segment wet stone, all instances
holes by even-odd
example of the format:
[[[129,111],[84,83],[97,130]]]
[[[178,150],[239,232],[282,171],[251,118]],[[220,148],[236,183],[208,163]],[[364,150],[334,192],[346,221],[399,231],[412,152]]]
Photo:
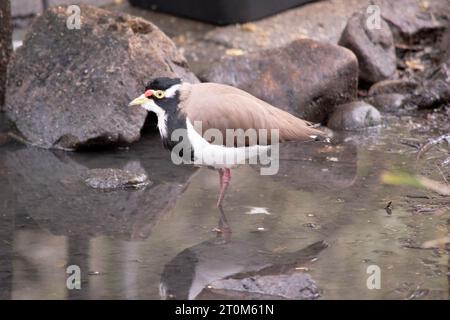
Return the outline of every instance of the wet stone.
[[[369,90],[369,95],[371,96],[396,93],[397,94],[412,94],[419,86],[418,82],[407,80],[383,80],[372,85]]]
[[[358,63],[354,53],[342,47],[307,39],[299,39],[283,47],[246,54],[238,56],[226,57],[212,67],[204,78],[208,81],[222,83],[240,88],[273,105],[310,121],[321,122],[332,112],[334,106],[351,101],[356,97],[358,77]]]
[[[396,40],[400,40],[411,41],[424,35],[439,31],[443,26],[442,22],[435,17],[448,14],[448,1],[433,1],[399,0],[394,1],[386,0],[377,0],[373,3],[379,6],[381,15],[389,24]],[[428,5],[424,5],[425,1]]]
[[[147,115],[146,111],[141,108],[128,108],[128,103],[142,92],[144,85],[152,77],[165,76],[182,78],[189,82],[197,82],[196,77],[188,70],[187,62],[170,39],[153,24],[143,19],[119,13],[111,12],[91,6],[81,5],[82,25],[81,30],[68,30],[66,26],[67,14],[67,6],[52,7],[35,19],[23,43],[10,62],[8,76],[7,98],[4,110],[24,139],[35,145],[45,148],[74,149],[96,146],[129,144],[138,140]]]
[[[406,99],[405,95],[394,93],[390,93],[388,94],[381,94],[371,98],[367,100],[370,103],[374,106],[380,111],[385,112],[396,112],[400,110],[405,104],[406,103]]]
[[[357,130],[373,126],[378,126],[381,122],[381,117],[380,113],[376,108],[369,104],[362,101],[357,101],[343,105],[337,107],[331,116],[328,122],[328,127],[337,130]]]
[[[281,298],[284,299],[295,299],[308,300],[317,299],[320,295],[319,290],[315,282],[308,273],[294,273],[289,275],[279,275],[257,276],[240,279],[225,279],[216,281],[208,285],[209,289],[218,290],[223,290],[229,293],[234,291],[242,294],[244,292],[250,295],[261,295]]]
[[[359,67],[359,78],[367,83],[371,83],[390,78],[394,76],[396,72],[396,57],[393,37],[389,26],[384,20],[380,20],[380,28],[370,28],[367,23],[369,16],[365,9],[354,14],[349,20],[345,28],[339,41],[339,45],[343,46],[354,52],[358,59]]]
[[[84,180],[87,185],[95,189],[100,189],[107,190],[123,188],[141,188],[151,184],[146,174],[142,173],[134,173],[126,170],[118,169],[93,169],[88,171]]]

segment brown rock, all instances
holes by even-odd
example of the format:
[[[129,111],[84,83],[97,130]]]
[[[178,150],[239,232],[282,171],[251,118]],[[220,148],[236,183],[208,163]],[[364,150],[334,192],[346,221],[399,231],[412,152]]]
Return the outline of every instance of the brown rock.
[[[284,47],[238,56],[226,57],[212,68],[205,77],[207,81],[223,83],[238,87],[274,105],[308,120],[318,122],[323,121],[332,110],[333,106],[350,101],[356,96],[358,77],[358,67],[356,57],[348,50],[335,45],[322,43],[307,39],[295,41]]]
[[[67,16],[66,7],[56,7],[48,10],[41,16],[37,18],[25,40],[23,47],[19,48],[11,61],[7,92],[6,113],[26,140],[40,147],[74,149],[85,146],[125,143],[130,143],[138,139],[147,114],[143,109],[126,107],[130,100],[143,92],[144,84],[153,76],[178,76],[188,81],[197,81],[195,77],[188,69],[186,61],[173,44],[156,26],[142,19],[89,6],[81,6],[81,29],[69,30],[66,25]]]

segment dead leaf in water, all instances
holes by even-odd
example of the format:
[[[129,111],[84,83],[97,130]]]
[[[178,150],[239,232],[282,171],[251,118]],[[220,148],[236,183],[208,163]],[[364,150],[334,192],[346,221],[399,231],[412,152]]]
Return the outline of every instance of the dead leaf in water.
[[[225,53],[226,55],[233,56],[240,56],[245,54],[245,52],[241,49],[233,48],[231,49],[227,49]]]
[[[448,243],[450,243],[450,236],[446,236],[446,237],[441,238],[427,241],[422,244],[422,247],[426,249],[431,248],[437,248],[442,247]]]
[[[420,188],[424,188],[435,192],[441,195],[446,196],[450,196],[450,187],[442,183],[422,176],[409,174],[410,173],[398,172],[395,173],[391,172],[383,172],[381,176],[381,181],[386,184],[401,186],[410,186]]]
[[[419,59],[409,59],[411,60],[406,60],[405,63],[408,68],[417,71],[424,71],[425,69],[425,67]]]
[[[246,23],[242,25],[241,24],[241,29],[245,31],[252,32],[258,31],[257,30],[258,28],[256,24],[252,23]]]

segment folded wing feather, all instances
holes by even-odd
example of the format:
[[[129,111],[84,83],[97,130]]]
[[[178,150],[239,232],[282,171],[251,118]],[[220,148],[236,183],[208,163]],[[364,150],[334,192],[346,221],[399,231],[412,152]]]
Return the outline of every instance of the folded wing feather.
[[[271,129],[279,129],[279,142],[290,141],[304,141],[313,140],[317,136],[324,136],[323,132],[315,128],[311,127],[311,123],[296,117],[257,98],[240,89],[222,84],[210,83],[190,84],[186,83],[181,86],[180,103],[180,111],[184,113],[199,132],[199,127],[194,124],[201,122],[201,136],[209,129],[219,129],[225,141],[209,141],[212,143],[239,146],[245,141],[245,145],[251,145],[256,142],[246,134],[243,140],[238,139],[239,133],[233,136],[227,135],[226,129],[241,129],[240,134],[249,129],[255,129],[257,133],[257,144],[269,144],[278,142],[271,140]],[[267,136],[260,130],[266,129]],[[232,136],[233,142],[229,141]]]

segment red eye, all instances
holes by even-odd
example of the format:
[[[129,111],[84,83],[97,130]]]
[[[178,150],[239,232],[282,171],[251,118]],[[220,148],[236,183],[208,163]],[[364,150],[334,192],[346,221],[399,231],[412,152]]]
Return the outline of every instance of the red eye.
[[[153,95],[153,91],[151,90],[146,90],[144,95],[146,95],[144,96],[148,98],[151,97]]]

